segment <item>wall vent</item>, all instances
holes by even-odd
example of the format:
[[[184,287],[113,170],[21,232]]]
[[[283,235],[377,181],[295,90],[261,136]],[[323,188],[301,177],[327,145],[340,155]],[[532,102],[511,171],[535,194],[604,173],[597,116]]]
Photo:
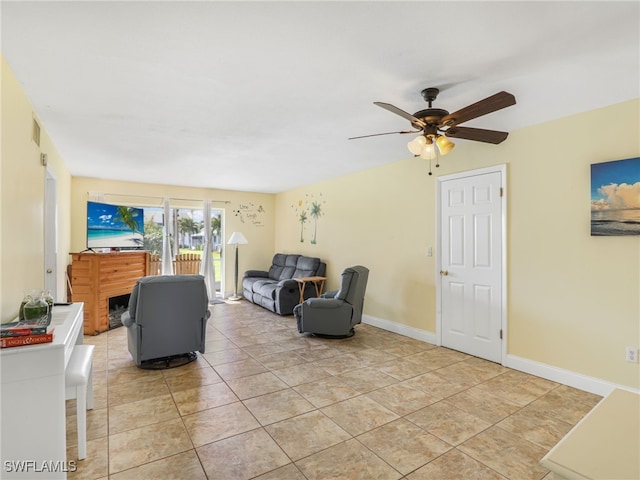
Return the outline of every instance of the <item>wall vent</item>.
[[[33,120],[33,124],[32,139],[36,144],[39,148],[40,146],[40,137],[41,129],[39,124],[35,118]]]

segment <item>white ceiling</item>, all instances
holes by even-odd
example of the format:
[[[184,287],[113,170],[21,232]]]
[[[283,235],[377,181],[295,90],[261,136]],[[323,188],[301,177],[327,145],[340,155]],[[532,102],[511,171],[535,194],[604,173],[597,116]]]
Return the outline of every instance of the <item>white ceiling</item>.
[[[514,94],[518,104],[463,125],[509,131],[640,97],[640,2],[290,2],[139,1],[135,2],[9,2],[1,1],[2,51],[73,175],[167,184],[274,193],[410,157],[403,134],[348,141],[347,137],[409,129],[409,122],[371,103],[385,101],[411,113],[427,107],[419,92],[430,85],[442,88],[433,106],[452,112],[504,89]],[[454,139],[460,153],[466,142]]]

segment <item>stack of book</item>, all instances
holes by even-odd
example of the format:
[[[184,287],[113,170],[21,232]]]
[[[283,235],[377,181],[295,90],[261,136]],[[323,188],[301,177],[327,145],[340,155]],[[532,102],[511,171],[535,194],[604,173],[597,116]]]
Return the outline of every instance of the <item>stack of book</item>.
[[[0,325],[0,348],[5,348],[18,346],[31,345],[43,343],[48,343],[53,341],[53,325],[44,326],[32,325],[28,325],[22,322],[17,321]]]

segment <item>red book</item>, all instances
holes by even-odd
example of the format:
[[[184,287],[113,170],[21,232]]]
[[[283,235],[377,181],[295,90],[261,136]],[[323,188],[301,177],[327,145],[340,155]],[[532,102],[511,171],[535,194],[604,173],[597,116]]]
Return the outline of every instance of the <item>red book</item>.
[[[15,336],[9,337],[4,337],[0,338],[0,348],[6,348],[18,346],[31,345],[43,343],[47,343],[52,342],[53,338],[53,331],[44,334],[30,335]]]

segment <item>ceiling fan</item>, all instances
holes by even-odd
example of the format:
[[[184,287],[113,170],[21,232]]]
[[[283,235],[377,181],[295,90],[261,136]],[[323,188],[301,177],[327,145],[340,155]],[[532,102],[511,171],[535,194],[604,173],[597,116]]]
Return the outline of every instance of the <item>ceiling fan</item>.
[[[400,134],[421,133],[418,137],[409,142],[408,147],[411,153],[422,158],[430,160],[449,153],[455,145],[446,137],[457,138],[494,144],[499,144],[507,138],[508,132],[460,126],[457,125],[516,104],[515,97],[510,93],[502,91],[452,113],[440,108],[433,108],[432,104],[439,94],[439,88],[429,87],[421,91],[424,100],[428,103],[428,108],[411,114],[391,104],[382,102],[374,102],[374,104],[407,119],[416,130],[391,132],[352,137],[348,140],[391,134]]]

